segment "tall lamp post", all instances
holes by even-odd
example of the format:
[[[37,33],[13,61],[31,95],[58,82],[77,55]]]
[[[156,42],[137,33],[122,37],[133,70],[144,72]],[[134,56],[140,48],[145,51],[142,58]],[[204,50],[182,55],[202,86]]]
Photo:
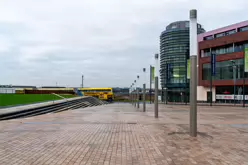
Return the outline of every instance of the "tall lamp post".
[[[158,61],[159,55],[157,54],[155,54],[155,94],[154,98],[155,96],[154,101],[155,114],[155,118],[158,118],[158,68],[159,70],[158,65]]]
[[[132,104],[132,86],[131,84],[129,91],[129,100]]]
[[[136,80],[134,80],[134,105],[136,108],[136,99],[135,92],[137,89]]]
[[[149,91],[150,101],[150,105],[152,101],[151,100],[152,90],[151,92],[152,84],[152,68],[153,68],[150,64],[150,87]]]
[[[139,108],[139,75],[137,75],[137,108]]]
[[[134,83],[132,83],[132,93],[131,91],[132,104],[134,104],[134,98],[133,94],[134,90]]]
[[[195,137],[197,136],[197,10],[193,9],[194,10],[190,10],[190,136]]]
[[[143,112],[147,111],[146,110],[146,68],[143,68],[144,78],[143,91]]]

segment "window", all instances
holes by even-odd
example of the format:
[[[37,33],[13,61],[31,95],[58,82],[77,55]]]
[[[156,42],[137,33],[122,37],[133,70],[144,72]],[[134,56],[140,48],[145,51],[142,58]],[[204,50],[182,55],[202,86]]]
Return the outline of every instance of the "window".
[[[175,24],[173,25],[172,25],[171,29],[173,29],[177,28],[177,25]]]
[[[210,80],[210,64],[209,63],[207,64],[203,64],[202,71],[202,80]]]
[[[212,34],[211,36],[208,36],[204,37],[204,40],[212,40],[214,38]]]
[[[204,49],[201,57],[206,57],[210,56],[211,52],[210,54],[210,49]]]
[[[247,31],[248,30],[248,26],[243,27],[239,28],[238,32],[239,31],[240,32]]]
[[[243,46],[245,48],[247,48],[248,47],[248,43],[244,43]]]
[[[217,34],[214,36],[217,38],[225,36],[225,32]]]
[[[216,53],[217,54],[215,55],[226,54],[234,52],[233,47],[233,46],[231,43],[230,45],[222,46],[223,47],[212,48],[212,53]]]
[[[230,35],[236,33],[236,29],[232,29],[234,30],[227,31],[226,34],[226,35]]]
[[[234,60],[235,62],[235,68],[233,68],[233,64],[230,61],[216,62],[216,74],[217,75],[213,76],[213,80],[229,80],[233,79],[233,75],[234,76],[237,78],[235,79],[239,79],[243,78],[243,72],[244,68],[243,63],[243,59],[237,59],[239,60]],[[205,64],[203,64],[202,71],[202,80],[210,80],[211,72],[211,67],[209,63]],[[235,76],[233,70],[234,69],[236,70],[236,74]],[[244,76],[247,77],[247,74]]]
[[[186,22],[185,25],[185,27],[189,27],[189,22]]]
[[[245,50],[243,49],[248,47],[248,42],[246,41],[247,42],[236,43],[235,46],[235,52],[238,52],[243,51]]]

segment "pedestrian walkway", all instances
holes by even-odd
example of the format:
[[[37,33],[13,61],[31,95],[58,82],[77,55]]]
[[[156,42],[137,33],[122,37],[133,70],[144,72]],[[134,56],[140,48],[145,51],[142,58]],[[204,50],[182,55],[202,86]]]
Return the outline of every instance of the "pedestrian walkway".
[[[43,115],[24,119],[19,119],[0,122],[0,165],[77,165],[81,164],[94,165],[98,164],[115,165],[127,165],[131,164],[136,165],[190,165],[194,164],[201,165],[248,165],[248,109],[235,107],[199,107],[198,116],[198,138],[193,138],[188,135],[189,128],[188,123],[189,115],[188,106],[170,105],[160,105],[159,119],[154,119],[153,105],[147,105],[148,112],[142,112],[142,109],[138,110],[129,104],[111,104],[106,105]]]

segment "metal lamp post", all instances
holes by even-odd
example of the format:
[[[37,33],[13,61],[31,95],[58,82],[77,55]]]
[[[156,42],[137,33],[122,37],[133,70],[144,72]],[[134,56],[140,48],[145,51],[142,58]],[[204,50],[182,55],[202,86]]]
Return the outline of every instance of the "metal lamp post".
[[[135,92],[137,89],[136,80],[134,80],[134,105],[136,108],[136,99]]]
[[[158,61],[159,55],[157,54],[155,54],[155,94],[154,98],[155,96],[154,101],[154,106],[155,110],[154,108],[155,112],[155,118],[158,118],[158,68],[159,70],[158,65]]]
[[[139,75],[137,75],[137,108],[139,108]]]
[[[132,86],[131,84],[129,91],[129,100],[132,104]]]
[[[143,112],[147,111],[146,110],[146,68],[143,68],[144,78],[143,91]]]
[[[197,48],[197,10],[193,9],[194,10],[190,10],[190,136],[195,137],[197,136]]]
[[[134,98],[133,94],[134,90],[134,83],[132,83],[132,90],[131,94],[132,100],[132,104],[134,104]]]
[[[241,106],[245,107],[245,58],[243,61],[243,105]],[[246,54],[245,53],[245,55],[246,55]]]

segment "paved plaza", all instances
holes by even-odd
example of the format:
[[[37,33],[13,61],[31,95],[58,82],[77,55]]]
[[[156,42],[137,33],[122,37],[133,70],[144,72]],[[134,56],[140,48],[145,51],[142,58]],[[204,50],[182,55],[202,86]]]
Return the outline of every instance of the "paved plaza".
[[[0,121],[0,165],[77,165],[81,164],[94,165],[127,165],[131,164],[136,165],[191,165],[195,164],[204,165],[248,165],[248,108],[236,107],[228,107],[220,106],[210,107],[198,106],[198,135],[195,139],[188,135],[189,127],[189,106],[177,105],[159,105],[159,119],[154,119],[153,105],[147,105],[147,112],[142,112],[142,107],[138,110],[130,104],[111,104],[106,105],[43,115],[24,119],[18,119],[6,121]]]

